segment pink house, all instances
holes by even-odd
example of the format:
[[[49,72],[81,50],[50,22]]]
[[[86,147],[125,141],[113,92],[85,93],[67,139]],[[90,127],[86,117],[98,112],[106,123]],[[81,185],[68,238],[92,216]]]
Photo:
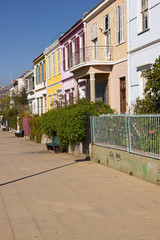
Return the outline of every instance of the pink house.
[[[70,29],[59,38],[59,40],[61,47],[61,52],[62,60],[61,58],[62,66],[62,94],[64,97],[65,104],[72,104],[74,99],[78,98],[76,97],[82,98],[87,96],[86,91],[86,80],[80,80],[77,84],[77,81],[73,78],[73,74],[70,71],[70,67],[72,67],[73,63],[73,61],[80,61],[77,59],[73,59],[72,55],[78,51],[78,52],[85,47],[85,37],[84,26],[81,18],[80,20],[73,25]],[[77,89],[77,85],[78,83],[78,87]]]

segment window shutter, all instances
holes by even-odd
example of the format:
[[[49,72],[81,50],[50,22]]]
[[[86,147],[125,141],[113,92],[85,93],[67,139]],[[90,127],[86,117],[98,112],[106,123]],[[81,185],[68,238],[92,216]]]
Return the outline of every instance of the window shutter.
[[[66,92],[64,96],[65,100],[65,105],[67,105],[67,97]]]
[[[116,45],[120,44],[119,43],[119,7],[117,7],[116,10]]]
[[[70,67],[74,66],[73,65],[73,63],[72,58],[73,60],[72,51],[72,42],[70,42],[70,57],[69,55]]]
[[[123,38],[122,37],[122,23],[123,25],[122,21],[123,23],[122,18],[123,20],[122,15],[122,10],[123,12],[122,8],[123,10],[122,5],[120,5],[119,7],[119,11],[120,19],[119,17],[120,21],[120,26],[119,30],[120,34],[120,43],[121,43]]]
[[[105,20],[106,16],[104,17],[103,18],[103,33],[105,32],[106,26],[105,28],[106,23],[105,25]]]
[[[79,57],[80,59],[79,49],[79,45],[80,47],[79,42],[79,35],[76,39],[76,64],[79,64],[79,59],[80,61]]]
[[[125,4],[124,3],[120,6],[122,6],[122,41],[125,41]]]
[[[82,35],[83,49],[83,61],[85,61],[85,33],[84,31]]]
[[[65,67],[65,46],[63,49],[63,70],[65,71],[66,70]]]
[[[43,61],[41,64],[41,69],[42,79],[42,83],[44,81],[43,70]]]
[[[70,44],[68,43],[67,47],[68,59],[68,68],[70,68]]]
[[[110,13],[108,13],[108,29],[110,29]]]

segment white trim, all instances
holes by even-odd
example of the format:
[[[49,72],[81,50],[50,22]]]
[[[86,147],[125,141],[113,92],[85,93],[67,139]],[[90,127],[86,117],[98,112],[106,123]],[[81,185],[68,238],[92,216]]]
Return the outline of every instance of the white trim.
[[[96,7],[98,8],[92,9],[94,10],[90,12],[82,21],[84,22],[88,20],[88,22],[90,18],[94,16],[93,15],[99,10],[101,10],[101,8],[103,8],[105,4],[109,3],[107,2],[113,2],[111,0],[107,0],[101,3],[101,4]]]
[[[51,44],[48,48],[45,49],[44,54],[47,56],[58,47],[59,47],[59,42],[57,39],[55,42]]]

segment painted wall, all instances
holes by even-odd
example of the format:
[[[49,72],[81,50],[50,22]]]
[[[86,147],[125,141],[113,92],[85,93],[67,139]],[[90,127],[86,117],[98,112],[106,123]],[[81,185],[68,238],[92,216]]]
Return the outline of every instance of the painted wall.
[[[112,59],[113,61],[117,61],[119,60],[127,57],[127,10],[126,1],[124,0],[117,0],[108,6],[107,4],[105,8],[104,8],[97,14],[93,15],[91,19],[87,20],[86,21],[86,45],[89,46],[93,46],[93,43],[91,39],[91,28],[93,24],[97,23],[97,36],[98,43],[97,41],[97,46],[105,46],[106,44],[105,35],[103,32],[103,19],[109,12],[110,16],[110,21],[111,37],[112,55]],[[125,42],[116,46],[116,7],[122,4],[123,3],[125,3]]]
[[[149,30],[145,32],[140,34],[139,30],[139,26],[141,23],[138,18],[138,0],[137,1],[129,0],[129,26],[130,50],[132,50],[138,47],[151,42],[155,40],[160,38],[160,32],[158,31],[157,24],[158,23],[160,22],[160,4],[159,0],[150,0],[148,1],[149,5]]]
[[[101,147],[100,146],[92,145],[91,148],[91,159],[96,162],[129,174],[140,178],[147,181],[154,183],[160,183],[160,161],[155,159],[144,157],[126,152],[124,151],[114,149]]]
[[[114,65],[113,66],[112,70],[109,76],[109,89],[110,93],[109,96],[109,100],[110,106],[114,109],[119,113],[120,113],[120,78],[125,77],[126,79],[126,112],[128,112],[129,111],[128,106],[128,76],[127,65],[127,61],[125,61]]]
[[[149,5],[149,29],[143,32],[139,32],[139,26],[142,24],[138,17],[139,16],[138,7],[138,0],[136,1],[129,0],[129,41],[128,45],[129,55],[129,66],[128,64],[129,72],[129,104],[132,114],[137,97],[143,97],[142,90],[142,84],[141,71],[138,71],[138,67],[149,64],[153,64],[155,60],[160,54],[160,33],[159,29],[157,25],[160,21],[160,4],[159,0],[152,0],[148,1]]]
[[[137,67],[150,63],[154,63],[156,58],[159,56],[160,52],[160,43],[147,48],[143,49],[131,55],[130,63],[131,69],[131,75],[130,79],[131,83],[130,82],[131,88],[131,104],[130,102],[131,108],[131,113],[133,110],[134,106],[136,102],[136,98],[141,96],[141,84],[142,80],[141,75],[141,71],[137,71]]]
[[[74,80],[73,75],[69,70],[64,70],[63,67],[63,57],[64,59],[63,53],[63,49],[65,45],[70,43],[71,42],[73,38],[78,37],[81,32],[84,31],[84,27],[82,22],[80,22],[69,30],[64,34],[63,39],[60,39],[61,45],[61,53],[62,75],[62,93],[64,96],[65,92],[65,91],[70,90],[72,92],[73,92],[74,86]],[[86,81],[84,80],[80,80],[79,82]]]

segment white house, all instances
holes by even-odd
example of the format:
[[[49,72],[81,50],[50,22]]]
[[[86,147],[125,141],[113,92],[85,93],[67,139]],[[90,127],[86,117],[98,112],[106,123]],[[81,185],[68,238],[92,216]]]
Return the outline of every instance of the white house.
[[[160,22],[160,0],[128,0],[127,15],[128,13],[128,64],[129,86],[129,107],[132,114],[137,97],[142,99],[144,96],[144,90],[146,82],[145,78],[141,77],[141,74],[149,68],[154,63],[155,59],[159,57],[160,53],[160,27],[157,26]]]
[[[32,69],[28,71],[27,71],[25,75],[24,76],[26,84],[26,89],[27,97],[29,105],[29,109],[31,114],[35,114],[35,97],[34,82],[34,70]]]

